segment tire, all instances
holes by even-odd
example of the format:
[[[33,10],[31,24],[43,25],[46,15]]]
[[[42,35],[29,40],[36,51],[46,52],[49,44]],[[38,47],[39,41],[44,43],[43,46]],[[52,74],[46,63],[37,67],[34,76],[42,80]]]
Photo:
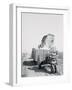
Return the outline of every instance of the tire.
[[[56,65],[52,65],[51,68],[51,72],[53,73],[57,73],[57,69]]]

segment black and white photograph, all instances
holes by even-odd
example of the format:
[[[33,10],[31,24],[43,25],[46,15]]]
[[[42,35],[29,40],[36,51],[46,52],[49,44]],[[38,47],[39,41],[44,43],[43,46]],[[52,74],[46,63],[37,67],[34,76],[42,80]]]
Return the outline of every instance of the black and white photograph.
[[[64,27],[63,22],[63,14],[58,14],[50,13],[52,14],[44,13],[38,13],[25,12],[21,13],[21,77],[26,77],[43,76],[58,76],[63,75],[63,25]]]

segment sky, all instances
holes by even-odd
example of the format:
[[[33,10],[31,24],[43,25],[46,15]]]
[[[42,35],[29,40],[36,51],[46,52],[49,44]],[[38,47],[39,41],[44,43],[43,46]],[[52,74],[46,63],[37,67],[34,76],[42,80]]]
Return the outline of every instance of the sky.
[[[22,52],[26,52],[31,53],[32,48],[37,48],[40,43],[43,36],[49,33],[56,35],[55,36],[55,45],[57,49],[57,50],[62,51],[63,51],[63,15],[50,14],[46,14],[32,13],[22,13]]]

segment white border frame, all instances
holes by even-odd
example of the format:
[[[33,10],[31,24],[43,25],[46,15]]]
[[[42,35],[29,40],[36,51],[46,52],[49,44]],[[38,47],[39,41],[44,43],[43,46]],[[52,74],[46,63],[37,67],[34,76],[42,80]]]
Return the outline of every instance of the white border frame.
[[[22,85],[31,84],[29,85],[34,84],[41,84],[56,83],[69,82],[70,78],[69,80],[69,60],[68,62],[66,55],[68,54],[65,52],[66,50],[65,44],[66,42],[66,38],[68,34],[69,26],[69,18],[68,20],[69,14],[69,9],[63,8],[48,8],[32,7],[25,7],[22,5],[11,4],[10,7],[10,35],[9,33],[10,37],[10,61],[9,66],[10,64],[9,79],[9,83],[12,85],[20,85],[24,84]],[[59,14],[60,14],[64,15],[64,75],[60,76],[55,76],[51,77],[53,76],[49,77],[51,76],[47,77],[48,76],[40,77],[32,77],[22,78],[21,75],[21,14],[22,12],[26,12],[37,13],[44,13],[42,14],[46,13]],[[44,82],[41,82],[42,81]]]

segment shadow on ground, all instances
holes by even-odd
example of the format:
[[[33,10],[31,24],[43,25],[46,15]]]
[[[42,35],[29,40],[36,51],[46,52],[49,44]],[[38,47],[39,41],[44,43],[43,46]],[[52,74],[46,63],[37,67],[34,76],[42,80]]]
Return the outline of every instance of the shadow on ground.
[[[25,61],[24,60],[23,65],[28,66],[38,65],[37,64],[37,62],[33,61]]]
[[[31,61],[24,61],[23,64],[24,68],[25,66],[24,70],[29,71],[34,71],[36,73],[46,73],[51,75],[52,74],[54,73],[52,73],[48,72],[44,67],[40,69],[39,68],[37,64],[37,62]],[[60,73],[57,72],[56,74],[55,72],[54,75],[60,75]]]

